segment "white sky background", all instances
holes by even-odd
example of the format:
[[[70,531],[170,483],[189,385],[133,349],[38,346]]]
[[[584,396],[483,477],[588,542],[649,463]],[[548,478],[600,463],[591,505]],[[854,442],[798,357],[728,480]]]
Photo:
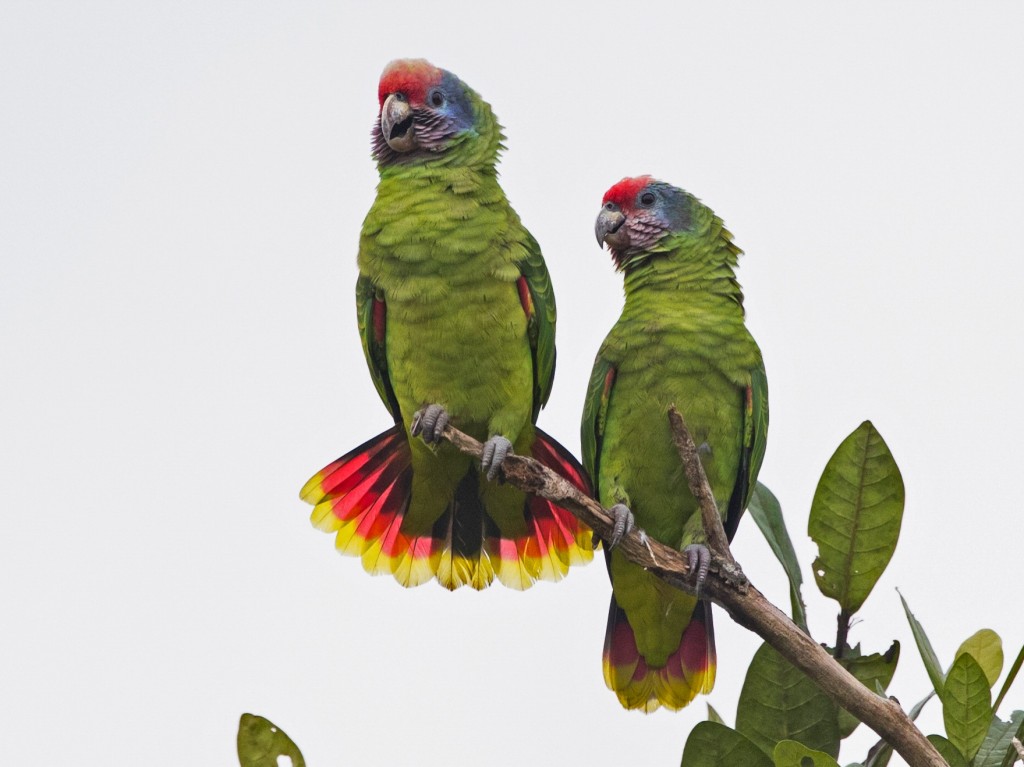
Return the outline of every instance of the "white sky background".
[[[747,254],[740,263],[750,326],[763,350],[770,380],[772,421],[762,479],[781,499],[808,580],[814,547],[805,534],[807,511],[821,468],[841,439],[865,418],[874,420],[902,467],[908,500],[900,545],[850,637],[875,652],[898,636],[905,650],[891,690],[909,706],[928,686],[894,589],[900,586],[946,664],[963,637],[986,625],[1004,636],[1009,663],[1024,638],[1020,600],[1021,270],[1019,228],[1024,200],[1024,8],[1016,3],[579,4],[525,3],[498,12],[481,3],[51,3],[6,1],[0,13],[0,435],[0,761],[11,764],[234,765],[235,730],[244,710],[268,716],[295,738],[311,765],[368,764],[678,764],[687,732],[707,714],[703,699],[678,714],[625,712],[603,685],[600,663],[609,589],[601,562],[529,591],[402,589],[389,578],[372,578],[310,526],[297,489],[319,467],[390,425],[359,350],[353,302],[357,237],[377,181],[368,150],[379,72],[394,57],[422,56],[457,73],[493,104],[510,137],[501,179],[512,203],[543,247],[558,296],[558,373],[541,425],[579,454],[578,421],[593,354],[621,308],[621,279],[592,237],[603,190],[624,176],[648,173],[693,191],[722,216]],[[717,612],[719,680],[710,700],[731,723],[747,662],[759,642]],[[784,575],[749,519],[736,538],[735,553],[756,584],[787,605]],[[834,640],[835,610],[810,581],[805,590],[815,636]],[[862,758],[874,736],[859,730],[843,763]],[[940,708],[932,702],[922,718],[927,732],[941,731]],[[1002,711],[1024,706],[1021,681]]]

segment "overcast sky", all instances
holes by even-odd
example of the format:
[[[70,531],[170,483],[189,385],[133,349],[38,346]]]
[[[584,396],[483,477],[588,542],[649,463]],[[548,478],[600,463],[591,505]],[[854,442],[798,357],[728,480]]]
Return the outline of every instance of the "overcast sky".
[[[780,497],[808,580],[814,552],[805,519],[820,471],[840,440],[870,417],[901,464],[908,498],[899,548],[850,635],[870,652],[905,643],[892,692],[909,706],[928,688],[894,588],[905,594],[945,664],[963,638],[984,625],[1002,634],[1010,661],[1024,639],[1021,599],[1021,234],[1024,199],[1024,8],[1018,3],[587,3],[520,2],[498,11],[483,3],[5,2],[0,12],[0,561],[0,720],[2,761],[12,764],[233,765],[236,719],[246,710],[270,717],[298,741],[311,767],[346,764],[677,764],[689,729],[707,715],[703,698],[679,714],[625,712],[604,685],[599,664],[610,588],[600,563],[527,591],[446,592],[435,584],[408,591],[335,553],[331,538],[313,529],[296,492],[313,471],[389,425],[360,353],[353,304],[357,236],[377,183],[368,148],[379,73],[392,57],[422,56],[456,73],[491,102],[509,134],[501,179],[511,202],[543,247],[558,298],[558,366],[553,395],[539,423],[578,454],[579,414],[595,350],[622,307],[621,279],[592,237],[603,190],[624,176],[648,173],[692,191],[723,217],[739,243],[749,325],[764,352],[771,392],[771,427],[761,479]],[[719,682],[709,700],[732,723],[745,668],[759,641],[717,612]],[[785,578],[749,519],[736,538],[735,553],[756,585],[786,605]],[[822,641],[834,640],[836,608],[807,586],[811,628]],[[873,735],[857,733],[843,763],[862,758]],[[942,731],[936,703],[921,717],[927,732]],[[1002,712],[1024,707],[1021,681]]]

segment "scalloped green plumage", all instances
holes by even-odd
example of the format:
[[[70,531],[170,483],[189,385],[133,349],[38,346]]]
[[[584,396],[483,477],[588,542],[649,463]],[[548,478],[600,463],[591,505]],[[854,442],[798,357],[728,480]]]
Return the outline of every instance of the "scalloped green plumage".
[[[818,544],[819,554],[813,565],[816,581],[823,594],[838,601],[843,611],[851,615],[859,609],[890,561],[899,535],[905,499],[904,484],[898,467],[887,445],[870,421],[865,421],[840,444],[824,469],[813,499],[807,533]]]

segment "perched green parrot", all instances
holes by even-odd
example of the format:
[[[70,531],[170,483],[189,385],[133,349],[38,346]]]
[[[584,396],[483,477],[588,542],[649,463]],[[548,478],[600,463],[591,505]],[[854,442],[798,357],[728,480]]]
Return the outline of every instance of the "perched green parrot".
[[[555,364],[555,302],[548,273],[537,242],[522,225],[499,184],[495,167],[504,136],[489,104],[453,74],[422,60],[397,60],[386,66],[378,87],[379,112],[371,135],[380,177],[376,198],[363,224],[358,257],[357,311],[364,352],[374,384],[396,425],[319,471],[301,489],[301,497],[315,506],[311,520],[319,529],[336,534],[336,546],[342,553],[361,557],[367,572],[392,574],[403,586],[415,586],[434,578],[447,588],[488,586],[495,577],[508,587],[526,589],[539,579],[559,580],[571,565],[592,559],[591,532],[568,511],[493,480],[509,452],[532,456],[588,491],[582,468],[569,452],[533,424],[550,394]],[[486,443],[481,467],[439,437],[448,423]]]
[[[606,192],[595,229],[599,244],[608,244],[617,269],[624,272],[624,310],[597,353],[582,419],[583,459],[601,502],[616,514],[616,534],[605,549],[613,590],[603,656],[605,681],[625,708],[650,712],[661,706],[677,710],[714,685],[716,661],[710,604],[667,585],[613,549],[622,532],[636,523],[652,538],[686,552],[692,565],[702,566],[708,559],[698,505],[690,491],[672,438],[667,413],[673,403],[682,412],[696,444],[730,539],[750,498],[764,454],[768,421],[767,388],[761,352],[744,325],[743,297],[734,272],[740,252],[720,219],[696,198],[680,189],[646,176],[624,179]]]

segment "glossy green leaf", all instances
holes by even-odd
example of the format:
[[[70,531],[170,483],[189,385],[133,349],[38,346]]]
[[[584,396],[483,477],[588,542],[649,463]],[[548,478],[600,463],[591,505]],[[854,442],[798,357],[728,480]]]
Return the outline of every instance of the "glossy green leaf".
[[[697,724],[691,731],[687,739],[682,756],[681,767],[724,767],[728,765],[743,765],[747,767],[773,767],[771,759],[759,748],[746,737],[726,726],[715,722],[705,721]]]
[[[860,646],[848,650],[839,661],[842,666],[867,687],[876,692],[881,688],[881,695],[885,693],[896,669],[900,653],[900,644],[895,640],[885,654],[875,653],[868,655],[861,655]],[[852,715],[840,707],[838,715],[838,721],[840,738],[847,738],[861,722]]]
[[[237,750],[241,767],[278,767],[278,756],[289,756],[293,767],[305,767],[305,762],[298,748],[285,733],[264,717],[246,713],[241,716],[237,738]]]
[[[1024,737],[1024,711],[1013,711],[1009,722],[1005,722],[994,716],[983,742],[973,762],[974,767],[1009,767],[1016,756],[1016,752],[1011,745],[1012,737]]]
[[[725,723],[723,719],[717,710],[709,703],[707,703],[708,716],[707,721],[715,722],[724,725]]]
[[[801,570],[782,513],[780,504],[772,492],[759,481],[755,487],[747,510],[761,531],[773,552],[783,567],[788,579],[790,588],[791,609],[794,622],[807,633],[806,607],[801,593],[802,581]]]
[[[917,646],[930,680],[936,693],[941,695],[945,676],[940,663],[922,626],[915,618],[901,593],[900,598]]]
[[[993,705],[993,711],[996,712],[1009,689],[1013,683],[1024,661],[1024,647],[1023,645],[1010,669],[998,695],[996,700]]]
[[[991,694],[985,673],[975,659],[968,653],[957,657],[947,674],[940,699],[943,705],[943,719],[948,739],[968,760],[973,759],[988,732],[992,717]]]
[[[772,755],[775,767],[839,767],[838,762],[829,754],[811,749],[796,741],[786,740],[778,743],[774,750]]]
[[[926,737],[932,744],[950,767],[969,767],[968,762],[960,751],[948,740],[940,735],[933,734]]]
[[[815,750],[823,751],[834,757],[838,755],[839,737],[836,705],[809,678],[783,658],[767,644],[762,644],[751,661],[740,696],[737,712],[736,729],[756,744],[766,753],[772,753],[777,743],[784,740],[795,740]]]
[[[904,505],[904,485],[899,469],[886,444],[870,421],[865,421],[841,443],[826,465],[813,498],[807,534],[818,544],[819,555],[812,564],[817,584],[824,595],[838,601],[842,610],[851,616],[860,608],[891,559],[899,535]]]
[[[955,658],[967,652],[975,659],[984,671],[990,687],[994,686],[1001,673],[1004,660],[1001,640],[998,634],[990,629],[981,629],[963,642],[956,652]]]

